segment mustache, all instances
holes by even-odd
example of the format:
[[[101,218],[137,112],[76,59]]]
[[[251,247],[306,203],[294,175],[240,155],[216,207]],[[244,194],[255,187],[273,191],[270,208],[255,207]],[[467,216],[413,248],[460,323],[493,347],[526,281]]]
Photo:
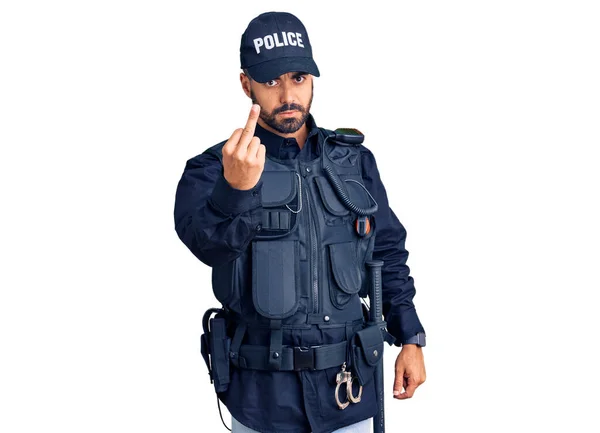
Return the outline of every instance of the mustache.
[[[277,109],[273,110],[272,115],[274,115],[278,114],[282,112],[295,110],[304,113],[305,111],[304,107],[300,105],[293,103],[289,104],[285,104]]]

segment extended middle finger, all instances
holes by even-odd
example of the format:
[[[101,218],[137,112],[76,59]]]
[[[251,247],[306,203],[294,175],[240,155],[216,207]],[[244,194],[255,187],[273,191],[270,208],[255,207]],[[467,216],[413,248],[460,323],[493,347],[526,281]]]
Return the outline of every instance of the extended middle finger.
[[[260,110],[260,106],[254,103],[251,108],[249,116],[246,124],[242,132],[240,139],[239,145],[242,146],[247,147],[251,140],[254,136],[255,129]]]

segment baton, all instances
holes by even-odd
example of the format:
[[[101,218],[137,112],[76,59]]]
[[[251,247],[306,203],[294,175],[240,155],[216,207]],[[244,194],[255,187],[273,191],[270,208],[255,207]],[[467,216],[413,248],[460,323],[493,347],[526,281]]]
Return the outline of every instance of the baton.
[[[366,262],[368,274],[370,274],[369,297],[370,303],[369,318],[373,325],[378,326],[382,332],[386,332],[386,325],[383,320],[382,303],[381,269],[384,262],[380,260],[375,260]],[[385,433],[384,403],[383,361],[383,358],[375,370],[374,384],[378,406],[378,411],[373,420],[373,433]]]

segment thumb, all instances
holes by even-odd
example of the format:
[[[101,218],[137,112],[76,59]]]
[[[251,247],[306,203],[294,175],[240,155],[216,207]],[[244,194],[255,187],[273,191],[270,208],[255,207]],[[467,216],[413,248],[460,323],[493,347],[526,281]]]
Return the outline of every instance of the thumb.
[[[404,384],[405,392],[395,396],[395,398],[402,399],[412,398],[417,387],[415,380],[411,377],[406,377],[405,380]]]
[[[396,369],[393,389],[393,393],[394,397],[395,397],[399,396],[402,392],[402,391],[404,384],[404,377],[405,369],[401,367],[397,367]]]

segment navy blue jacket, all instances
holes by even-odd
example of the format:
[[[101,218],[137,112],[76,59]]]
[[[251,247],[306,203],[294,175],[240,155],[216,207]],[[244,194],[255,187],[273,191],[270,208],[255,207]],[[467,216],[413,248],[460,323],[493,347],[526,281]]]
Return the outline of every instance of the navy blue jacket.
[[[234,259],[248,247],[261,221],[261,181],[251,190],[242,191],[232,188],[224,178],[222,165],[218,158],[205,152],[188,160],[177,188],[174,213],[176,231],[182,241],[198,259],[209,266],[217,266]],[[305,432],[326,433],[374,415],[376,411],[374,394],[370,403],[368,396],[370,390],[363,390],[363,403],[351,405],[341,412],[333,401],[321,402],[319,390],[323,381],[319,371],[284,372],[243,371],[234,374],[227,395],[220,395],[234,417],[252,429],[264,432]],[[365,146],[360,145],[364,184],[380,207],[374,216],[376,224],[376,236],[373,260],[384,260],[382,271],[383,310],[388,330],[396,339],[396,346],[423,330],[412,301],[415,294],[414,282],[406,262],[408,254],[405,248],[406,230],[389,206],[386,192],[379,175],[374,156]],[[301,150],[294,138],[286,138],[270,132],[257,124],[255,134],[266,147],[267,155],[280,159],[292,159],[311,160],[319,156],[322,138],[311,114],[307,121],[309,132],[305,145]],[[324,373],[335,383],[335,370]]]

